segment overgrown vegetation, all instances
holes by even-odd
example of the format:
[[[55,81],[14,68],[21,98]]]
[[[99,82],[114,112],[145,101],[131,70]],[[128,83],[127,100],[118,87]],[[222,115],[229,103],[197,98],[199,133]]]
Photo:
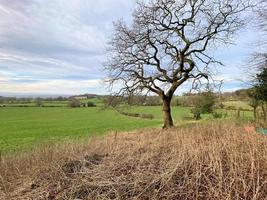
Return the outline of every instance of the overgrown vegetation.
[[[33,152],[10,157],[3,157],[0,163],[0,173],[1,177],[0,188],[0,200],[49,199],[153,199],[185,199],[192,200],[199,199],[212,200],[216,199],[225,200],[247,199],[262,200],[267,198],[267,143],[266,136],[252,132],[248,133],[242,126],[226,123],[220,124],[209,123],[205,125],[198,124],[191,127],[170,129],[166,131],[158,129],[128,133],[114,133],[101,138],[94,138],[87,142],[69,143],[64,145],[45,147]]]

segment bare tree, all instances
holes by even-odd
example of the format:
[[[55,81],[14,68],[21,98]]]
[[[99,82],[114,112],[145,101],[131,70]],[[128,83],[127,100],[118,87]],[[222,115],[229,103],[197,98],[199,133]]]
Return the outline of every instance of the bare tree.
[[[250,76],[248,80],[248,84],[252,89],[249,95],[251,99],[251,103],[249,104],[253,107],[255,120],[257,116],[256,111],[259,106],[261,106],[264,121],[267,120],[267,93],[266,94],[267,88],[267,39],[266,41],[267,33],[267,2],[264,0],[258,0],[255,9],[255,20],[252,21],[260,33],[258,38],[257,47],[257,51],[253,54],[251,59],[251,63],[248,67],[247,71]]]
[[[266,0],[260,0],[258,3],[258,7],[256,7],[257,14],[256,18],[257,16],[257,24],[260,29],[265,33],[265,37],[267,33],[267,4]],[[267,41],[263,41],[264,43],[265,45]]]
[[[191,79],[194,88],[201,78],[208,79],[210,71],[208,65],[219,63],[211,55],[212,48],[220,44],[231,44],[232,35],[245,25],[245,18],[241,13],[251,6],[247,0],[151,0],[138,2],[136,8],[133,13],[133,22],[129,27],[122,19],[114,23],[115,33],[111,43],[109,59],[105,67],[109,74],[109,82],[111,85],[118,84],[121,88],[117,94],[129,96],[137,93],[152,92],[160,96],[163,102],[164,128],[172,127],[173,123],[170,104],[173,96],[178,87],[187,81]]]
[[[265,68],[267,68],[267,37],[267,4],[266,0],[260,0],[258,3],[257,9],[256,11],[257,13],[256,18],[256,22],[255,20],[257,27],[262,33],[263,40],[260,41],[260,45],[259,45],[261,49],[259,50],[260,52],[255,53],[255,59],[254,64],[258,67],[260,71]]]
[[[254,16],[256,20],[253,20],[253,22],[260,33],[262,33],[258,35],[261,36],[258,42],[257,43],[257,48],[258,46],[257,52],[254,53],[251,60],[252,66],[249,66],[249,68],[253,67],[255,70],[252,71],[252,79],[256,79],[256,75],[255,71],[261,72],[264,68],[267,68],[267,1],[265,0],[258,0],[257,2],[257,6],[255,7],[255,11],[256,15]]]

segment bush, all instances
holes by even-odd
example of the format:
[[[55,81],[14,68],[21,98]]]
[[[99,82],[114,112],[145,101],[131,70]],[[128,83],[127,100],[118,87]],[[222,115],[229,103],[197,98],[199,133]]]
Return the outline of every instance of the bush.
[[[37,108],[38,107],[42,107],[43,105],[43,103],[41,99],[39,98],[37,98],[35,103],[36,103]]]
[[[108,97],[104,98],[104,107],[110,107],[114,108],[118,106],[122,103],[123,103],[123,101],[121,97],[119,96],[106,96]]]
[[[200,105],[196,105],[201,109],[201,113],[212,113],[214,108],[216,98],[214,94],[211,92],[206,92],[201,95],[200,100],[197,104],[198,104]]]
[[[126,113],[127,116],[134,117],[140,117],[140,114],[136,113]]]
[[[211,92],[206,92],[199,95],[194,104],[194,108],[190,112],[194,114],[194,118],[197,120],[201,119],[201,116],[199,115],[206,113],[211,113],[213,112],[216,98],[214,94]]]
[[[196,120],[200,120],[201,118],[201,109],[200,109],[196,107],[192,109],[191,108],[191,113],[193,113],[195,121]]]
[[[222,109],[226,106],[222,103],[219,103],[218,106],[221,110]]]
[[[94,102],[87,102],[87,107],[96,107],[96,106]]]
[[[141,114],[140,117],[146,119],[153,119],[154,117],[154,115],[152,114]]]
[[[154,115],[152,114],[145,114],[133,113],[123,112],[123,111],[119,113],[126,116],[135,117],[137,118],[138,117],[145,119],[153,119],[154,117]]]
[[[74,99],[70,99],[68,103],[68,106],[72,108],[76,108],[81,106],[81,102],[77,99],[73,98]]]
[[[218,119],[218,118],[222,118],[223,117],[223,113],[214,112],[212,113],[213,117],[213,118]]]

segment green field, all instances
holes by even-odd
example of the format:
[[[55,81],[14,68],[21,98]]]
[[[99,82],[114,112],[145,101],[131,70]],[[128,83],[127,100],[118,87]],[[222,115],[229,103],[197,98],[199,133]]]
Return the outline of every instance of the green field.
[[[249,102],[243,101],[224,101],[223,103],[226,107],[228,106],[229,108],[229,106],[234,108],[237,109],[241,108],[247,110],[252,110],[252,108],[253,107],[249,106]]]
[[[147,119],[135,118],[122,115],[112,109],[102,109],[103,102],[98,99],[91,99],[87,100],[82,100],[85,102],[94,102],[98,107],[84,108],[67,108],[67,101],[58,101],[45,102],[44,105],[49,106],[53,106],[57,105],[60,107],[0,107],[0,151],[4,152],[13,151],[30,148],[44,143],[55,142],[70,139],[83,138],[94,135],[100,135],[107,132],[112,131],[134,130],[134,129],[150,127],[161,127],[162,123],[162,110],[161,106],[137,106],[129,107],[125,106],[123,109],[125,112],[151,114],[155,117],[151,120]],[[197,122],[192,119],[192,115],[190,112],[191,108],[183,107],[172,107],[172,114],[175,125],[179,125]],[[236,115],[237,111],[216,110],[219,112],[227,112],[228,117],[233,117]],[[240,117],[252,118],[252,112],[242,111]],[[212,114],[202,114],[202,121],[213,119]]]
[[[39,108],[35,107],[25,108],[14,108],[0,108],[0,149],[3,151],[10,151],[29,147],[40,144],[40,142],[51,141],[56,141],[64,139],[85,137],[92,135],[98,135],[110,131],[132,130],[139,128],[160,126],[160,120],[149,120],[130,118],[119,114],[112,110],[103,110],[99,108],[79,108],[73,109],[65,107],[59,108]]]
[[[36,107],[36,102],[33,100],[28,101],[30,102],[10,102],[0,103],[0,107]],[[69,101],[67,100],[61,100],[63,101],[55,100],[44,100],[40,102],[42,102],[42,106],[45,107],[67,107]],[[86,103],[91,102],[95,104],[97,106],[102,106],[104,101],[98,98],[91,98],[89,99],[84,99],[79,101],[82,103]]]

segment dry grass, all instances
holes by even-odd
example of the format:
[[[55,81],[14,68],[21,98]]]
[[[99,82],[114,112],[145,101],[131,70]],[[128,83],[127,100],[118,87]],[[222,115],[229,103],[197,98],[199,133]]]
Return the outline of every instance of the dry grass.
[[[231,124],[211,124],[205,125],[196,125],[192,127],[171,129],[165,131],[156,129],[152,130],[118,134],[114,133],[108,135],[103,138],[96,138],[82,144],[68,144],[60,146],[43,148],[35,152],[4,158],[0,165],[1,180],[0,200],[2,191],[2,199],[35,199],[124,199],[175,199],[179,200],[194,199],[202,200],[216,199],[220,200],[233,199],[262,200],[267,198],[267,137],[256,133],[245,133],[244,128]]]

